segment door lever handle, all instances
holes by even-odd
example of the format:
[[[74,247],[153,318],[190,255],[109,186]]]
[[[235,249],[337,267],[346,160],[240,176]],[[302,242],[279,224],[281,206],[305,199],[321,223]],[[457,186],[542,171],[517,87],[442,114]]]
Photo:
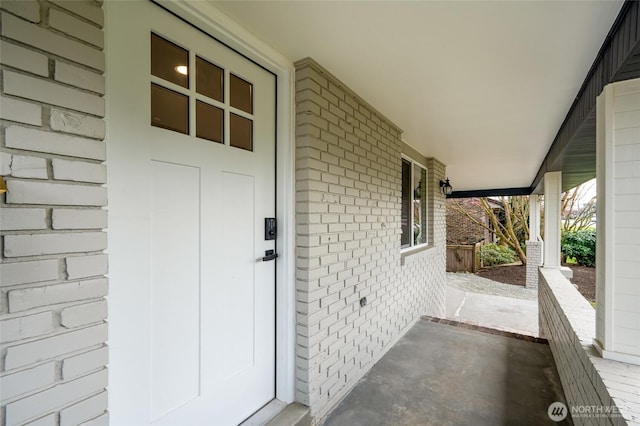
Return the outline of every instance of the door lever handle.
[[[265,251],[265,255],[262,259],[262,261],[268,261],[275,260],[278,256],[278,254],[273,250],[267,250]]]

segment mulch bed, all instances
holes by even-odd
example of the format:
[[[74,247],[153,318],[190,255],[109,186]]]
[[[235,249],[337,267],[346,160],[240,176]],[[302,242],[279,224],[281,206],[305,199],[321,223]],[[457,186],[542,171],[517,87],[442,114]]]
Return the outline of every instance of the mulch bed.
[[[483,268],[475,274],[482,277],[503,283],[522,286],[525,286],[526,280],[526,267],[522,265],[517,265],[513,266],[501,266],[490,268]],[[567,266],[571,268],[573,273],[572,283],[578,285],[578,290],[588,301],[595,301],[595,268],[582,266],[563,264],[563,266]]]

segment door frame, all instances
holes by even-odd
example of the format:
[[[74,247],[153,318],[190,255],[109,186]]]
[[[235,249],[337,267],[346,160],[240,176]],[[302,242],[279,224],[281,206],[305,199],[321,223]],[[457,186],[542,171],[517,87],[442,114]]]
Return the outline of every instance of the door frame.
[[[276,212],[279,223],[278,228],[277,251],[279,255],[276,274],[276,399],[286,403],[294,402],[295,395],[295,225],[295,183],[294,179],[295,129],[295,69],[292,62],[260,40],[226,15],[219,9],[209,2],[185,0],[153,0],[158,4],[275,74],[277,83],[276,92],[276,146]]]
[[[278,234],[276,249],[279,254],[276,270],[276,384],[275,397],[286,404],[295,400],[295,256],[295,172],[294,166],[295,144],[295,69],[292,62],[247,31],[212,4],[203,1],[183,0],[151,0],[224,44],[276,75],[276,176],[276,213],[278,220]]]
[[[185,0],[153,0],[158,4],[275,74],[277,83],[276,92],[276,146],[276,212],[278,220],[278,228],[277,251],[279,255],[276,274],[276,399],[290,404],[295,398],[295,214],[295,171],[294,167],[295,143],[295,69],[293,63],[238,24],[209,2]]]

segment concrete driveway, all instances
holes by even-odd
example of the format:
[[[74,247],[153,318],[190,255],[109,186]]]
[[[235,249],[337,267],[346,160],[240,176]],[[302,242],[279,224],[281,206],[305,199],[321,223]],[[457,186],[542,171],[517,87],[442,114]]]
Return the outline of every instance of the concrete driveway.
[[[529,290],[519,286],[500,283],[467,273],[447,273],[446,314],[447,318],[463,322],[525,335],[538,336],[538,314],[537,291]]]

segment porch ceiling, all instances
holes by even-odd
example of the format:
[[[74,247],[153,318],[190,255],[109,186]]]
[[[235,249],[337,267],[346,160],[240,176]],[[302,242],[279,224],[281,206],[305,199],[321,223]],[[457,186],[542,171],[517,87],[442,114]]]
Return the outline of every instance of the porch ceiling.
[[[404,130],[404,140],[425,155],[437,157],[447,165],[447,172],[456,191],[527,187],[531,185],[594,59],[621,7],[622,0],[609,1],[440,2],[424,1],[355,2],[291,1],[219,1],[214,3],[227,15],[293,61],[310,56],[323,65],[363,98]]]

